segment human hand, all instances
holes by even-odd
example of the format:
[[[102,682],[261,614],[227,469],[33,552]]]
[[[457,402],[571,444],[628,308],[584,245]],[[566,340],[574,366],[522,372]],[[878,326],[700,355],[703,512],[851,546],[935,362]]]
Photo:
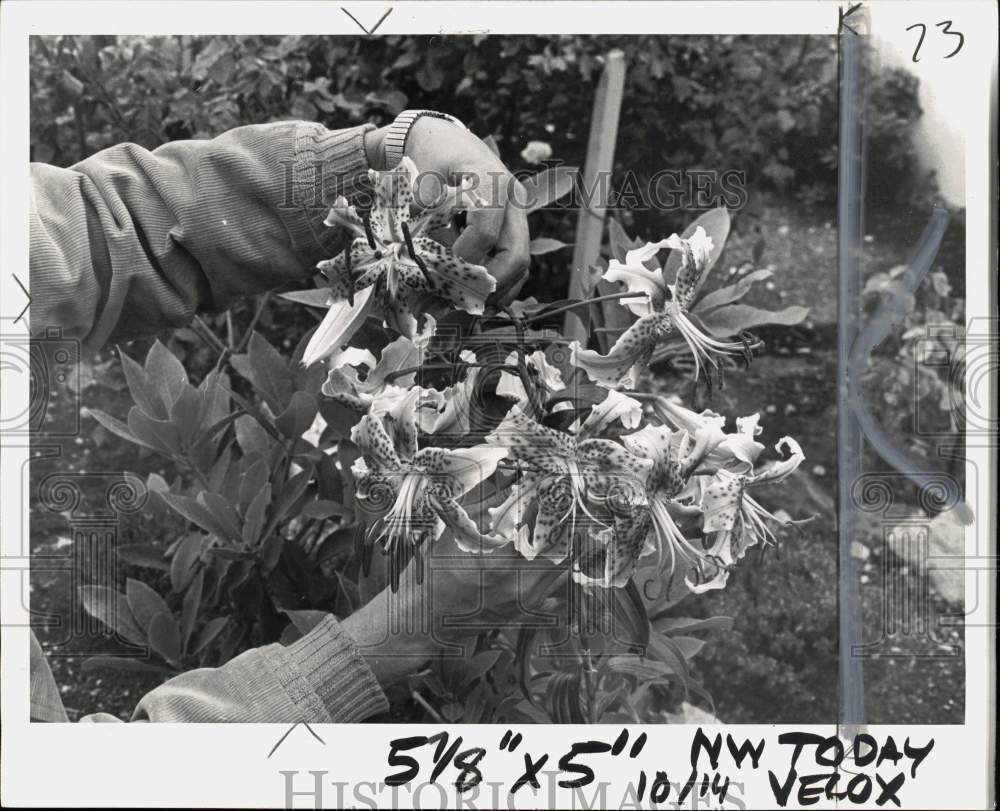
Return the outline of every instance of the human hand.
[[[393,683],[416,671],[420,663],[440,652],[462,655],[462,644],[468,645],[467,654],[471,655],[475,637],[484,631],[509,626],[546,623],[546,614],[538,608],[546,595],[558,588],[558,579],[567,573],[567,565],[556,565],[542,557],[529,562],[510,545],[490,554],[476,555],[461,551],[447,530],[430,550],[424,552],[422,583],[418,581],[418,561],[412,561],[402,575],[396,593],[387,587],[356,612],[343,621],[344,630],[351,636],[382,686]]]
[[[456,255],[472,263],[483,264],[497,281],[497,288],[490,301],[499,306],[511,302],[526,281],[529,261],[529,236],[526,211],[517,202],[526,200],[527,193],[484,142],[468,131],[449,121],[426,116],[417,120],[410,129],[405,154],[412,159],[420,172],[430,177],[449,178],[452,186],[462,177],[471,179],[475,193],[486,203],[482,206],[469,208],[466,228],[455,239],[452,249]],[[370,164],[377,169],[384,168],[383,129],[368,133],[365,144]],[[433,198],[433,187],[426,187],[428,200]],[[421,198],[426,190],[421,187]]]

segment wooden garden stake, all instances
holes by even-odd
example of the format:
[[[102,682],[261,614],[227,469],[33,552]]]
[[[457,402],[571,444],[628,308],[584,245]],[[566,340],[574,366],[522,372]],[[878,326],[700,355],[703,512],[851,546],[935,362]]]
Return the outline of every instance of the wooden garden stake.
[[[616,49],[606,54],[604,70],[595,95],[585,166],[583,171],[582,202],[578,217],[572,267],[568,292],[568,298],[584,298],[594,285],[598,276],[591,268],[600,255],[612,168],[626,71],[624,53]],[[564,321],[564,334],[567,338],[585,343],[590,331],[590,315],[587,309],[578,308],[567,312]]]

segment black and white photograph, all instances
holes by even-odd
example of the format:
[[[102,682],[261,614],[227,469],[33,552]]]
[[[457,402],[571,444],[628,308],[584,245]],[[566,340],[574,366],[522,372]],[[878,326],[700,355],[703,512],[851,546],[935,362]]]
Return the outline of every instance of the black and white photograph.
[[[229,754],[228,776],[267,768],[267,805],[331,807],[714,807],[987,807],[992,794],[995,541],[995,260],[987,225],[990,99],[956,92],[965,75],[996,73],[996,44],[981,40],[993,5],[873,4],[618,4],[634,26],[590,28],[613,4],[544,3],[546,26],[514,21],[527,4],[475,3],[450,22],[449,4],[305,4],[284,22],[273,4],[181,3],[237,12],[224,25],[168,24],[162,3],[147,26],[94,19],[75,28],[16,7],[22,92],[16,135],[24,195],[5,194],[5,268],[3,318],[4,665],[18,633],[17,691],[5,667],[4,716],[15,705],[34,736],[106,722],[101,741],[154,740],[173,723],[174,777],[183,781],[186,737],[254,736],[252,755]],[[825,14],[815,32],[798,18],[741,29],[713,18],[738,5]],[[964,785],[928,790],[920,773],[945,776],[965,747]],[[182,796],[217,806],[238,795],[218,785]],[[668,9],[697,22],[671,34]],[[133,777],[107,795],[135,800]]]

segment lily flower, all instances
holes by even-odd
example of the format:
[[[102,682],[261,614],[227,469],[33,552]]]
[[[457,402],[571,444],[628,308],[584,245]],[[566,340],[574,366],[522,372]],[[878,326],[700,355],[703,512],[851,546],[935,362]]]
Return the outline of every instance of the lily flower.
[[[376,401],[385,402],[415,385],[416,372],[400,376],[395,374],[409,368],[416,367],[425,361],[427,348],[435,332],[436,323],[432,316],[428,315],[422,332],[412,337],[401,336],[390,343],[383,349],[377,362],[371,352],[365,349],[351,348],[341,351],[331,357],[328,376],[321,389],[322,394],[356,410],[369,411]],[[359,372],[359,367],[364,368],[364,377]]]
[[[490,544],[491,536],[482,536],[458,500],[493,474],[499,461],[507,455],[507,449],[486,445],[457,449],[438,447],[419,448],[416,412],[420,392],[414,389],[381,416],[365,415],[351,431],[352,441],[361,449],[362,455],[351,468],[355,481],[357,503],[374,519],[369,533],[388,553],[400,554],[416,550],[426,542],[436,540],[447,527],[454,531],[457,542],[462,549],[479,551],[480,544]],[[507,539],[494,539],[493,548],[508,543]]]
[[[626,481],[643,482],[652,463],[634,455],[619,443],[598,437],[612,422],[620,421],[627,427],[636,427],[641,416],[641,404],[617,392],[609,392],[608,397],[594,408],[575,433],[568,433],[543,426],[525,413],[520,405],[515,404],[497,429],[487,437],[487,443],[508,449],[508,458],[517,463],[522,475],[502,504],[490,510],[492,530],[499,536],[513,540],[520,554],[530,560],[541,554],[558,563],[571,554],[577,527],[608,527],[609,523],[594,514],[595,509],[604,507]]]
[[[547,394],[565,389],[565,385],[559,368],[549,362],[543,350],[537,350],[525,356],[525,363],[529,373],[533,378],[539,388]],[[496,389],[496,394],[502,397],[513,399],[520,403],[526,403],[529,399],[520,376],[507,371],[502,371]],[[505,360],[505,366],[516,366],[518,362],[518,355],[517,351],[512,351]]]
[[[756,438],[763,430],[759,424],[759,413],[735,419],[736,433],[723,433],[722,439],[706,458],[706,465],[713,468],[723,467],[738,473],[751,471],[764,447]],[[699,430],[711,429],[723,432],[725,419],[722,415],[707,409],[698,414],[667,398],[658,398],[655,403],[654,408],[660,416],[676,428],[695,436]]]
[[[612,259],[602,277],[607,281],[624,283],[636,296],[621,299],[621,304],[640,317],[619,338],[606,355],[573,344],[575,364],[583,368],[593,380],[607,386],[623,385],[634,389],[639,375],[648,363],[657,345],[677,329],[693,354],[696,378],[704,367],[718,368],[720,357],[742,355],[749,360],[749,348],[746,342],[723,342],[705,333],[689,318],[688,312],[705,279],[713,246],[712,240],[700,225],[689,238],[684,239],[675,234],[664,240],[628,252],[624,263]],[[666,284],[661,267],[650,271],[646,266],[664,246],[681,252],[682,259],[674,285]]]
[[[678,566],[685,572],[694,572],[696,577],[713,568],[703,552],[684,536],[675,519],[687,519],[701,512],[693,502],[694,491],[689,485],[689,480],[723,439],[719,425],[709,424],[698,429],[693,436],[686,431],[672,431],[666,426],[648,425],[639,431],[621,437],[625,447],[638,457],[648,460],[651,465],[645,488],[645,504],[634,501],[615,511],[621,518],[605,536],[608,548],[605,558],[604,585],[623,586],[632,574],[639,558],[656,551],[662,568],[664,556],[668,555],[668,570],[671,577]]]
[[[722,587],[726,584],[730,570],[749,548],[758,544],[765,545],[776,545],[776,537],[768,522],[773,522],[782,526],[798,525],[813,519],[792,520],[780,518],[768,511],[747,493],[747,489],[763,484],[778,482],[790,475],[804,460],[804,454],[796,441],[786,435],[774,446],[777,451],[788,450],[788,457],[773,463],[755,473],[735,473],[726,469],[720,469],[703,485],[700,502],[704,515],[703,532],[714,540],[707,555],[717,563],[718,569],[714,577],[689,586],[696,593]]]
[[[483,266],[471,264],[453,255],[450,249],[431,238],[428,234],[448,225],[456,210],[462,207],[462,194],[475,195],[465,187],[447,190],[438,206],[414,212],[414,189],[418,173],[413,161],[405,157],[396,168],[383,172],[369,171],[375,194],[371,212],[361,213],[343,197],[337,199],[324,224],[344,227],[355,235],[351,243],[337,256],[319,263],[318,268],[329,280],[332,302],[348,304],[344,307],[332,306],[308,345],[302,361],[307,365],[328,356],[346,342],[367,316],[379,311],[388,325],[404,336],[414,337],[419,328],[418,319],[435,299],[473,314],[482,314],[486,298],[496,289],[496,281]]]

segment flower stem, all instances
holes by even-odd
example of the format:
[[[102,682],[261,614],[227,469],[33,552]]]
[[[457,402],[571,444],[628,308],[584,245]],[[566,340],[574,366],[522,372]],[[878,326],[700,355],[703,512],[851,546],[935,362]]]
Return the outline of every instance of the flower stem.
[[[417,690],[411,690],[411,697],[438,723],[446,723],[444,719],[423,697]]]
[[[470,363],[460,362],[458,363],[446,363],[428,364],[409,367],[396,371],[386,375],[385,380],[389,382],[401,377],[421,371],[441,371],[474,368],[488,368],[511,372],[513,374],[517,374],[519,370],[515,367],[500,364],[482,363]]]
[[[546,319],[552,316],[574,309],[605,301],[619,300],[625,298],[640,298],[641,294],[627,291],[619,293],[604,295],[562,306],[555,309],[546,311],[524,319],[525,324],[529,324],[535,321]]]

